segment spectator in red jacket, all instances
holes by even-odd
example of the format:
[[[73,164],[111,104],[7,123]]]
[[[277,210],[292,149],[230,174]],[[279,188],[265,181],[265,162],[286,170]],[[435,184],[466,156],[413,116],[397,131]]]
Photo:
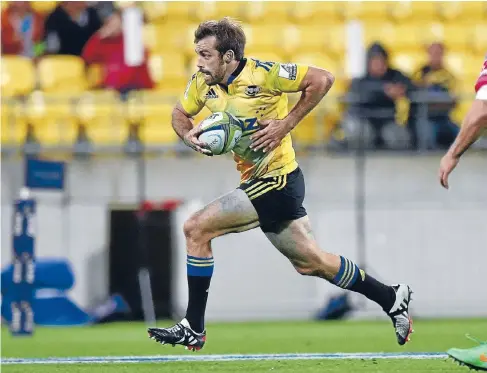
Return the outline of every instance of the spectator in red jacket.
[[[41,15],[35,12],[31,7],[30,3],[26,1],[12,1],[2,13],[1,18],[1,40],[2,54],[9,55],[20,55],[32,58],[39,56],[43,53],[44,21]]]
[[[89,39],[82,52],[82,57],[87,64],[101,64],[103,71],[103,87],[118,90],[123,96],[131,90],[142,89],[150,89],[154,87],[154,83],[151,79],[147,63],[148,57],[148,53],[146,49],[144,62],[139,66],[128,66],[124,59],[124,38],[122,28],[122,18],[120,12],[114,12],[107,20],[102,28]]]

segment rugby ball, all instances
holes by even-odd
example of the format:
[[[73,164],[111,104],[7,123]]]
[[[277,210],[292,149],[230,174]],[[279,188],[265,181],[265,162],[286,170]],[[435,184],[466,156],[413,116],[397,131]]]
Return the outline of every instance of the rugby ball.
[[[198,137],[200,141],[206,144],[213,155],[220,155],[231,151],[239,140],[242,134],[242,128],[240,122],[234,116],[227,112],[215,112],[201,122],[201,128],[203,132]]]

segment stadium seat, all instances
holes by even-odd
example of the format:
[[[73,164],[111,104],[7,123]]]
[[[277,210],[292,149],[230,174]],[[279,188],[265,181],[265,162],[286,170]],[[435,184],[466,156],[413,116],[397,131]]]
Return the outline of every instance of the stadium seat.
[[[340,6],[343,18],[347,20],[379,21],[380,22],[387,21],[388,18],[389,2],[381,2],[375,1],[371,2],[361,1],[351,1],[347,2],[342,2]]]
[[[307,25],[297,26],[291,25],[282,30],[285,42],[278,49],[288,55],[299,53],[308,53],[313,52],[317,53],[324,52],[327,45],[327,36],[325,32],[327,30],[311,25]]]
[[[43,91],[56,93],[67,92],[72,93],[85,91],[88,84],[86,79],[84,62],[80,57],[63,55],[58,55],[56,56],[47,56],[42,58],[39,63],[37,69],[40,83],[40,87]]]
[[[58,2],[56,1],[33,1],[31,2],[30,2],[33,9],[43,15],[46,16],[53,11],[56,7]]]
[[[388,22],[362,22],[364,40],[366,48],[375,42],[379,42],[389,51],[393,50],[395,46],[398,46],[398,43],[405,42],[400,38],[402,36],[396,37],[396,28],[397,26],[392,23]],[[413,40],[406,39],[408,45],[414,44],[415,42],[414,36],[409,35],[413,39]],[[408,35],[403,35],[402,38],[403,40],[405,36],[407,37]],[[403,46],[399,47],[402,48]]]
[[[247,5],[243,2],[231,1],[202,1],[203,6],[208,7],[212,7],[213,9],[215,19],[220,19],[227,16],[240,20],[244,19],[243,18],[243,8]]]
[[[25,140],[26,126],[26,122],[24,116],[22,115],[23,109],[21,102],[12,98],[3,97],[1,105],[1,146],[19,146]]]
[[[153,53],[168,53],[175,50],[188,55],[194,55],[194,50],[193,39],[196,26],[187,22],[171,22],[173,21],[162,24],[149,24],[144,26],[143,33],[144,42],[149,51]]]
[[[276,23],[274,24],[248,25],[248,24],[243,26],[247,39],[247,45],[246,49],[248,53],[256,53],[272,51],[281,48],[283,43],[282,33],[283,35],[283,25]]]
[[[323,23],[324,21],[333,23],[340,22],[341,18],[339,11],[340,2],[332,1],[308,1],[304,2],[299,1],[290,2],[290,11],[289,19],[298,24],[309,25],[314,24],[323,28]]]
[[[333,73],[336,78],[341,78],[344,73],[343,69],[343,65],[337,62],[337,60],[325,54],[321,53],[309,53],[305,54],[297,54],[292,57],[292,61],[296,63],[323,68]]]
[[[41,144],[50,146],[63,144],[67,145],[71,144],[75,141],[77,132],[76,107],[78,96],[76,93],[71,94],[67,92],[48,93],[37,91],[31,94],[26,103],[25,120],[34,126],[34,133]]]
[[[443,41],[448,50],[458,52],[462,52],[468,50],[471,46],[471,42],[474,37],[474,31],[475,25],[460,24],[448,24],[444,26],[443,35]]]
[[[252,6],[248,5],[242,8],[242,18],[244,22],[246,22],[257,25],[264,25],[269,22],[284,24],[288,21],[289,15],[289,3],[284,1],[268,1],[256,0],[251,2]]]
[[[410,76],[419,68],[421,59],[417,53],[396,53],[391,56],[390,61],[393,68],[397,69],[406,74]]]
[[[483,23],[485,24],[479,24],[475,25],[474,34],[474,36],[472,42],[473,46],[473,50],[478,54],[479,54],[479,59],[480,59],[485,55],[486,51],[485,49],[487,45],[487,24]]]
[[[398,1],[394,2],[391,2],[390,14],[393,20],[397,22],[408,22],[408,24],[411,20],[418,21],[429,21],[434,22],[438,21],[439,17],[439,7],[438,2],[425,1]]]
[[[96,144],[101,145],[121,145],[127,138],[128,130],[123,109],[124,108],[120,100],[118,92],[109,90],[101,90],[97,91],[91,91],[83,93],[79,98],[76,108],[76,116],[80,124],[84,125],[86,129],[88,137]]]
[[[448,52],[445,56],[445,64],[448,69],[457,77],[461,78],[465,74],[467,67],[468,63],[468,59],[472,56],[469,54],[452,52]]]
[[[482,20],[486,18],[486,10],[485,2],[479,1],[446,1],[439,3],[439,14],[441,18],[444,22],[450,23],[454,22],[455,23],[461,22],[462,23],[474,23]]]
[[[174,131],[171,124],[172,111],[175,103],[166,101],[161,96],[160,92],[154,91],[146,91],[140,91],[131,95],[128,101],[128,118],[131,123],[140,124],[139,132],[141,140],[145,143],[151,145],[173,145],[178,142],[178,137]]]
[[[161,23],[165,21],[168,15],[167,2],[163,1],[146,1],[144,2],[140,2],[146,18],[149,23]]]
[[[90,89],[95,89],[99,87],[103,82],[103,69],[102,65],[98,64],[93,64],[88,67],[86,74],[87,82],[87,88]]]
[[[7,56],[2,56],[1,71],[1,92],[3,97],[9,97],[21,95],[25,95],[31,92],[35,87],[36,82],[35,69],[31,60],[25,57],[5,55]]]
[[[161,90],[169,94],[180,94],[184,89],[187,82],[188,74],[186,67],[184,56],[182,54],[174,53],[166,53],[164,54],[154,54],[149,57],[149,67],[152,78],[156,85],[156,90]]]

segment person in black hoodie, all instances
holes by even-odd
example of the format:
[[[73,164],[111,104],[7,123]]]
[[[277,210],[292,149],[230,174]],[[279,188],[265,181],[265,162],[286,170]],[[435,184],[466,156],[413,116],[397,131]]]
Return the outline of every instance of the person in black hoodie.
[[[407,149],[410,144],[410,136],[407,128],[398,126],[395,120],[397,112],[396,104],[399,99],[406,97],[414,91],[414,87],[410,79],[401,72],[390,67],[388,61],[388,53],[380,43],[373,43],[367,51],[367,64],[365,77],[353,79],[345,99],[348,104],[348,110],[343,122],[343,127],[347,141],[353,147],[358,146],[359,140],[367,148]]]
[[[105,17],[111,14],[113,10],[113,6],[112,2],[104,2],[96,7],[89,6],[88,2],[84,1],[62,1],[56,8],[47,18],[45,24],[46,48],[48,54],[73,55],[80,56],[84,46],[90,37],[99,30]]]

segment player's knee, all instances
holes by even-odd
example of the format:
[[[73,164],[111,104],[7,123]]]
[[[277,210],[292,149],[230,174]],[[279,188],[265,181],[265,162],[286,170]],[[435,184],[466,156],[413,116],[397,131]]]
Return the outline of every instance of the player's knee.
[[[183,231],[187,240],[193,242],[197,242],[206,240],[204,232],[203,225],[200,218],[196,215],[192,215],[189,219],[186,220],[183,227]]]

